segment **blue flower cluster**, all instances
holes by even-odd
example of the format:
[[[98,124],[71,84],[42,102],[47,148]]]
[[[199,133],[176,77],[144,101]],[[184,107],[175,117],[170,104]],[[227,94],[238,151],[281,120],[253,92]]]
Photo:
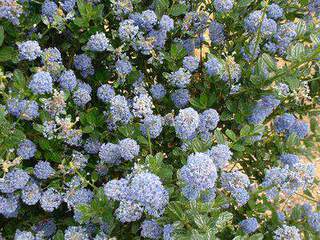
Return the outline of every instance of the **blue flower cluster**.
[[[294,208],[292,215],[300,215],[297,220],[285,209],[278,208],[283,199],[317,184],[315,165],[300,162],[303,153],[309,153],[313,141],[319,140],[319,133],[314,127],[317,116],[311,113],[310,130],[304,111],[315,108],[319,100],[317,63],[319,39],[319,0],[306,1],[288,6],[280,0],[259,4],[255,1],[213,0],[211,6],[201,1],[64,0],[56,1],[0,0],[0,94],[0,213],[1,233],[7,239],[72,239],[95,240],[116,238],[125,239],[146,238],[150,239],[219,238],[237,239],[252,234],[277,239],[302,239],[308,236],[314,240],[319,236],[320,210],[308,203]],[[226,224],[219,224],[220,217],[230,216],[234,219]],[[267,212],[272,209],[272,218],[258,212],[260,208]],[[257,202],[258,208],[252,208],[252,202]],[[29,221],[22,221],[26,215]]]
[[[283,225],[283,226],[278,228],[274,233],[274,239],[277,240],[300,240],[302,239],[300,233],[299,229],[294,226]]]
[[[215,187],[215,183],[217,179],[217,169],[209,155],[202,153],[196,153],[188,156],[187,164],[181,168],[180,173],[180,179],[184,182],[185,186],[182,190],[184,196],[190,200],[194,200],[197,199],[202,191],[212,189]]]
[[[99,151],[99,156],[102,162],[112,164],[119,164],[123,161],[127,161],[132,160],[137,156],[139,155],[140,147],[135,140],[128,138],[122,140],[117,144],[110,143],[104,144],[102,144]]]
[[[259,228],[259,224],[256,218],[250,218],[246,219],[240,222],[240,227],[245,233],[249,234],[254,232]]]
[[[296,119],[292,114],[285,113],[285,114],[276,117],[274,121],[274,123],[275,129],[277,133],[285,133],[286,136],[290,136],[289,135],[294,133],[297,137],[301,139],[305,138],[308,134],[309,130],[309,126],[304,121]]]
[[[120,201],[120,204],[116,211],[116,215],[118,219],[122,222],[130,222],[135,221],[141,218],[144,211],[145,211],[150,215],[157,217],[161,216],[168,202],[169,198],[167,190],[163,186],[159,178],[155,175],[148,172],[143,172],[134,174],[126,179],[112,180],[105,184],[104,189],[105,193],[108,198],[116,201]]]
[[[250,181],[247,175],[239,171],[234,171],[229,173],[225,172],[224,171],[221,175],[221,186],[226,190],[230,192],[232,196],[238,204],[240,206],[244,205],[245,204],[249,201],[250,197],[250,196],[247,190],[250,184]]]
[[[295,193],[300,189],[305,189],[313,183],[315,175],[315,166],[312,164],[307,164],[297,163],[291,166],[287,165],[281,168],[276,167],[266,171],[266,174],[261,186],[271,188],[266,191],[268,199],[272,199],[277,198],[280,192],[289,196]]]
[[[280,101],[273,96],[272,95],[262,96],[261,100],[258,101],[253,109],[251,114],[248,118],[248,122],[254,124],[256,124],[263,123],[263,122],[274,110],[274,109],[278,107],[280,103]]]

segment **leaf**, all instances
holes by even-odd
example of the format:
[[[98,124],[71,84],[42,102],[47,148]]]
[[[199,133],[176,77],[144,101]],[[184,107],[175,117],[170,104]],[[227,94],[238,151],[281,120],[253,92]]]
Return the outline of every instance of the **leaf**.
[[[237,137],[236,135],[232,130],[228,129],[225,131],[225,133],[232,141],[236,141]]]
[[[172,44],[170,51],[170,54],[172,58],[176,60],[180,60],[181,59],[187,55],[187,51],[186,50],[181,44],[177,43],[176,44]]]
[[[250,134],[251,130],[251,129],[250,125],[245,125],[240,131],[240,136],[243,137],[248,136]]]
[[[166,11],[169,7],[169,0],[155,0],[154,3],[155,7],[155,11],[158,17],[160,17],[165,11],[166,13]]]
[[[247,7],[253,2],[255,1],[253,0],[240,0],[237,5],[238,5],[239,8],[242,8]]]
[[[188,9],[188,6],[185,4],[176,4],[172,6],[169,11],[169,15],[176,16],[174,17],[182,15],[186,13]]]
[[[0,26],[0,48],[2,46],[4,39],[4,30],[3,26]]]
[[[306,53],[305,47],[304,44],[300,43],[297,43],[289,49],[289,53],[288,54],[287,59],[293,61],[300,61],[305,57]]]
[[[301,37],[305,34],[307,29],[306,26],[305,22],[300,20],[297,24],[297,28],[296,33],[297,31],[297,37]]]
[[[176,220],[184,221],[186,219],[186,215],[183,209],[182,208],[182,203],[177,201],[173,201],[169,203],[166,209],[166,213],[167,212],[173,216],[170,219],[174,222]]]
[[[264,63],[267,65],[268,69],[269,69],[273,71],[277,71],[277,67],[275,62],[271,57],[271,56],[265,53],[263,53],[261,57]]]
[[[262,233],[259,233],[255,234],[249,237],[251,238],[248,239],[253,240],[263,240],[264,239],[264,235]]]
[[[221,229],[225,228],[228,223],[233,219],[233,214],[229,212],[224,212],[220,214],[215,224],[215,227],[219,229]]]
[[[17,50],[13,49],[15,48],[9,47],[5,47],[0,49],[0,62],[13,61],[13,62],[18,60],[18,54]]]
[[[221,131],[220,129],[217,129],[214,131],[214,135],[216,139],[218,144],[225,144],[226,142],[224,138],[224,136]]]
[[[64,240],[64,235],[62,230],[58,230],[56,234],[54,235],[53,240]]]

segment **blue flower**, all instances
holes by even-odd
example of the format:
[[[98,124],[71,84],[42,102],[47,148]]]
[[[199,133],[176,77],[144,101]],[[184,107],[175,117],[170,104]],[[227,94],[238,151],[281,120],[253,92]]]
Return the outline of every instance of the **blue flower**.
[[[48,188],[45,192],[43,192],[41,196],[40,201],[41,208],[47,212],[52,212],[59,207],[62,201],[62,195],[56,190],[52,188]]]
[[[178,115],[175,117],[175,121],[174,125],[177,136],[183,140],[192,138],[195,133],[197,128],[198,128],[200,119],[199,114],[192,108],[186,108],[180,110]]]
[[[118,220],[122,223],[132,222],[135,221],[139,220],[142,216],[143,211],[143,207],[139,204],[131,201],[121,201],[118,208],[116,209],[115,214]]]
[[[41,196],[40,188],[39,187],[36,183],[34,183],[26,185],[22,191],[21,196],[22,201],[26,204],[29,205],[35,205],[39,200]]]
[[[293,154],[281,154],[279,158],[281,162],[285,165],[289,165],[291,167],[296,164],[300,162],[298,156]]]
[[[282,17],[283,15],[283,9],[277,4],[273,3],[269,5],[267,9],[267,16],[272,19],[276,20]]]
[[[77,85],[78,82],[76,77],[73,71],[74,70],[65,70],[61,75],[58,80],[62,88],[67,90],[71,92],[72,91],[74,90]]]
[[[91,138],[88,138],[85,143],[84,145],[84,149],[87,153],[92,154],[97,154],[99,151],[101,146],[101,142],[99,140]]]
[[[204,64],[207,71],[210,77],[211,76],[215,76],[219,74],[220,74],[221,70],[222,70],[222,66],[220,62],[220,61],[213,57],[210,59]]]
[[[215,44],[220,45],[218,44],[223,44],[225,40],[225,36],[224,27],[223,25],[214,20],[213,20],[209,26],[209,36],[212,43]]]
[[[180,178],[186,185],[199,191],[210,189],[214,187],[217,177],[217,170],[211,158],[207,154],[201,153],[195,153],[188,156],[187,164],[181,168],[180,173]]]
[[[266,95],[268,96],[263,96],[260,101],[258,101],[256,105],[253,109],[251,114],[248,119],[249,123],[256,124],[262,123],[273,111],[280,103],[280,101],[273,96],[271,95]]]
[[[153,216],[158,217],[162,214],[169,200],[169,195],[167,191],[162,184],[159,177],[151,173],[144,172],[135,175],[131,180],[130,188],[131,196],[132,200],[136,201],[144,207],[148,214]]]
[[[31,61],[36,59],[37,58],[41,55],[42,51],[37,41],[24,41],[26,42],[19,43],[18,46],[19,56],[20,60],[27,60]]]
[[[102,144],[100,148],[99,155],[100,158],[103,162],[111,164],[120,164],[121,162],[121,158],[119,146],[116,144],[110,143],[106,143],[108,144]]]
[[[130,198],[130,192],[129,183],[127,179],[121,178],[123,179],[115,180],[115,179],[108,182],[104,185],[104,192],[106,196],[110,199],[120,201],[126,200],[126,199]]]
[[[186,69],[182,68],[181,68],[175,72],[171,73],[168,75],[168,79],[170,84],[179,88],[183,88],[187,86],[190,83],[191,79],[191,74]]]
[[[218,112],[214,109],[208,109],[204,111],[204,112],[200,114],[199,126],[198,128],[200,132],[205,132],[214,130],[217,126],[218,123],[220,119]]]
[[[90,51],[98,52],[102,52],[106,50],[110,51],[111,49],[112,51],[112,47],[109,41],[109,39],[107,39],[104,33],[101,33],[97,32],[96,34],[92,35],[91,36],[86,46]]]
[[[76,189],[76,190],[71,188],[71,189],[66,192],[63,197],[63,199],[67,204],[69,208],[73,208],[81,204],[89,204],[93,198],[93,193],[91,190],[84,188]]]
[[[275,232],[273,233],[275,234],[274,237],[275,240],[301,240],[301,238],[300,234],[299,229],[294,226],[282,225],[281,227],[277,228]]]
[[[86,104],[90,102],[91,100],[91,92],[84,88],[80,88],[80,86],[73,94],[73,100],[76,105],[83,108],[87,105]]]
[[[234,1],[232,0],[214,0],[213,3],[214,6],[217,12],[227,12],[231,11],[231,10],[233,7]]]
[[[254,232],[259,228],[259,224],[256,218],[247,218],[249,219],[242,220],[240,223],[240,227],[245,233],[249,234]]]
[[[276,132],[279,133],[284,132],[291,128],[294,123],[295,123],[296,119],[292,114],[286,113],[280,116],[277,116],[274,121],[274,124]]]
[[[120,155],[124,160],[129,161],[133,160],[133,158],[139,155],[140,147],[136,141],[127,137],[119,142],[119,149]]]
[[[188,70],[188,71],[193,72],[197,70],[199,66],[199,61],[200,63],[199,59],[193,56],[186,56],[185,58],[184,56],[183,63],[183,67]]]
[[[33,230],[34,231],[38,233],[40,232],[46,237],[48,237],[53,236],[57,229],[57,227],[56,225],[52,219],[47,219],[42,221],[41,221],[32,228]]]
[[[144,118],[143,121],[140,125],[140,129],[143,135],[147,137],[149,132],[150,135],[150,138],[156,138],[161,134],[162,130],[162,117],[158,115],[149,115]]]
[[[15,240],[33,240],[35,239],[33,234],[31,232],[27,231],[21,231],[18,229],[15,234],[14,239]]]
[[[171,94],[171,99],[176,107],[179,108],[183,108],[187,106],[189,102],[190,98],[189,90],[187,89],[182,89],[184,88],[176,90]]]
[[[131,120],[132,116],[132,115],[129,108],[128,103],[125,97],[120,95],[117,95],[111,99],[110,104],[110,111],[111,117],[114,123],[115,122],[127,123]]]
[[[81,240],[89,240],[89,237],[86,231],[83,227],[77,226],[69,226],[65,231],[64,235],[64,239],[67,240],[72,240],[76,239]]]
[[[166,94],[166,90],[164,86],[161,84],[153,84],[150,89],[152,97],[157,100],[161,100]]]
[[[53,89],[53,81],[51,75],[47,72],[39,72],[33,75],[28,87],[34,94],[39,94],[52,93]]]
[[[1,2],[0,11],[0,19],[2,18],[6,19],[15,25],[19,25],[20,23],[19,18],[22,13],[23,13],[23,9],[22,5],[19,4],[18,1],[14,0],[6,0],[8,1],[3,1]],[[19,2],[22,3],[22,1]]]
[[[229,161],[231,160],[233,154],[228,146],[223,144],[218,144],[210,149],[208,152],[209,156],[213,159],[216,166],[216,167],[221,169],[227,166]]]
[[[17,151],[18,156],[19,156],[23,159],[31,159],[35,154],[37,149],[35,144],[31,141],[27,139],[25,140],[19,144]]]
[[[122,41],[133,41],[138,33],[139,31],[139,27],[135,25],[135,23],[133,20],[129,19],[120,22],[119,31],[118,29],[119,36]]]
[[[56,3],[52,1],[48,0],[45,0],[42,5],[42,9],[41,10],[42,16],[46,17],[48,19],[49,23],[52,23],[54,21],[54,17],[57,16],[58,12],[58,7]]]
[[[129,74],[132,70],[132,66],[130,62],[126,60],[121,60],[121,59],[117,61],[115,66],[116,68],[116,70],[120,77],[122,77]]]
[[[17,190],[23,189],[26,185],[30,178],[29,174],[23,170],[21,169],[15,168],[7,173],[4,177],[0,179],[0,191],[3,193],[12,193]]]
[[[308,124],[301,120],[296,120],[294,124],[289,128],[287,132],[287,136],[288,136],[293,133],[295,133],[298,138],[301,139],[305,138],[308,134],[309,132],[309,128]]]
[[[63,10],[68,13],[72,11],[74,9],[76,2],[76,0],[62,0],[60,3]]]
[[[161,227],[157,224],[155,220],[145,220],[141,225],[141,236],[145,238],[155,239],[159,239],[161,237],[162,233],[163,232]]]
[[[315,212],[308,215],[308,223],[312,229],[316,232],[320,233],[320,214],[319,212]]]
[[[53,176],[55,172],[54,170],[51,166],[49,162],[45,161],[39,161],[34,167],[34,172],[35,176],[39,179],[44,180],[48,179],[48,178]]]
[[[89,76],[95,75],[94,74],[94,69],[92,64],[92,60],[88,55],[84,54],[79,54],[81,55],[76,55],[74,58],[74,65],[77,70],[81,71],[81,75],[85,78],[86,78]]]
[[[162,15],[162,17],[161,17],[159,25],[160,25],[160,29],[167,31],[170,31],[174,29],[174,20],[170,17],[167,15]]]
[[[166,224],[165,226],[164,224],[163,231],[163,240],[173,240],[173,239],[172,235],[174,230],[174,226],[171,224]]]

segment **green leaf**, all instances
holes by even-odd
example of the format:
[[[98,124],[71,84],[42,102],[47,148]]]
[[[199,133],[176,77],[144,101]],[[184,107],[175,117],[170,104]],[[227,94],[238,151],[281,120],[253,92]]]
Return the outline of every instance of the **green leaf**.
[[[242,145],[240,144],[236,144],[231,147],[231,148],[239,152],[243,152],[245,149],[246,148]]]
[[[216,139],[218,144],[225,144],[226,142],[224,136],[221,131],[220,129],[216,129],[214,132],[214,135]]]
[[[182,15],[186,13],[188,9],[188,6],[185,4],[176,4],[172,6],[169,11],[169,15],[177,17],[175,16],[179,16]]]
[[[0,48],[2,46],[4,39],[4,30],[3,26],[0,26]]]
[[[277,71],[277,67],[275,62],[271,57],[271,56],[265,53],[263,53],[261,57],[264,63],[267,65],[268,69],[269,69],[273,71]]]
[[[293,75],[291,75],[287,76],[284,80],[285,84],[286,82],[292,91],[293,90],[299,87],[300,83],[300,81],[297,76]]]
[[[58,230],[56,234],[54,235],[53,240],[64,240],[64,235],[62,230]]]
[[[12,61],[14,62],[18,60],[18,54],[17,50],[11,47],[4,47],[0,49],[0,62]]]
[[[297,25],[297,31],[296,29],[297,35],[298,38],[301,37],[306,33],[307,29],[305,22],[300,20]]]
[[[236,135],[232,130],[228,129],[225,131],[225,133],[232,141],[236,141],[237,137]]]
[[[264,235],[262,233],[259,233],[255,234],[249,237],[251,238],[248,239],[253,240],[263,240],[264,239]]]
[[[240,8],[248,7],[253,1],[254,3],[254,0],[242,0],[238,1],[237,7],[238,6]]]
[[[233,214],[229,212],[224,212],[220,214],[215,224],[215,227],[218,229],[224,229],[228,223],[232,221],[233,217]]]
[[[181,59],[187,55],[187,51],[186,50],[181,44],[177,43],[176,44],[172,44],[170,51],[170,54],[172,58],[176,60],[180,60]]]
[[[305,57],[306,53],[305,47],[304,44],[300,43],[297,43],[289,49],[289,53],[288,54],[287,59],[293,61],[300,61]]]
[[[155,11],[158,17],[159,17],[164,14],[169,7],[169,0],[155,0],[154,3],[155,7]]]
[[[243,137],[248,136],[250,134],[251,130],[251,129],[250,125],[245,125],[240,131],[240,136]]]

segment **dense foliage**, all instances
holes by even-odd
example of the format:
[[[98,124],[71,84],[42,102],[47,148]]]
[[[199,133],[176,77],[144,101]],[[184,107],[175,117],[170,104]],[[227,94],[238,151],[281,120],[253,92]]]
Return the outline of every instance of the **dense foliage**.
[[[20,240],[43,239],[65,240],[110,239],[224,239],[245,240],[272,239],[281,240],[320,239],[319,183],[314,162],[319,156],[317,150],[320,137],[319,123],[320,81],[319,67],[320,49],[320,2],[316,0],[216,0],[210,1],[180,0],[24,0],[0,0],[0,231],[3,238]]]

